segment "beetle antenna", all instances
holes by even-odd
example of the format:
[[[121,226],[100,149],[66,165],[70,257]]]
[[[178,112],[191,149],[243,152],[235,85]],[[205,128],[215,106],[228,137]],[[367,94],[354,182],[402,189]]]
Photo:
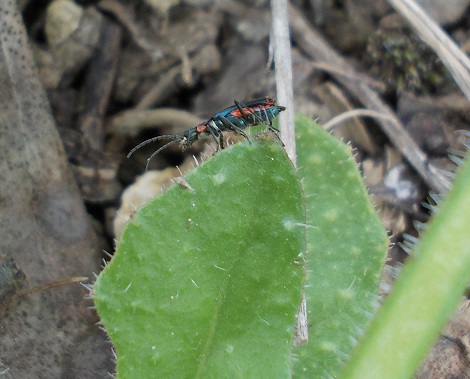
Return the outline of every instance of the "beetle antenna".
[[[142,142],[136,146],[128,153],[127,158],[130,158],[137,150],[146,145],[153,142],[164,139],[171,139],[172,141],[156,151],[159,152],[165,148],[166,147],[174,143],[179,142],[183,139],[183,136],[179,135],[161,135],[163,136],[154,137],[150,139],[148,139]],[[151,157],[152,157],[157,153],[153,153]]]
[[[148,171],[149,164],[152,158],[165,149],[169,146],[180,142],[182,140],[180,139],[174,139],[163,146],[151,154],[151,155],[147,160],[145,171]],[[180,137],[182,136],[177,136]]]

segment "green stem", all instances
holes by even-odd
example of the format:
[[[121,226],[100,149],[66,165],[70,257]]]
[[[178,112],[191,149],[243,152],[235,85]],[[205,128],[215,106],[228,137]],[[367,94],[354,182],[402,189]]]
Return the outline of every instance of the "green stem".
[[[343,374],[342,378],[374,378],[388,379],[411,378],[440,331],[459,302],[470,275],[470,198],[468,190],[470,186],[470,161],[467,159],[451,190],[416,247],[414,259],[407,263],[396,283],[393,291],[385,302]]]

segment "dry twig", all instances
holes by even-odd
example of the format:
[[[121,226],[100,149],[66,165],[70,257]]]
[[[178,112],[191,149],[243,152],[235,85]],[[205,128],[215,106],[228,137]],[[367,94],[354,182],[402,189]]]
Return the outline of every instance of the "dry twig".
[[[431,19],[419,5],[413,0],[389,0],[390,4],[404,17],[405,17],[419,35],[436,53],[445,65],[468,100],[470,101],[470,60],[467,56],[443,30],[435,21]]]
[[[289,16],[292,27],[293,37],[297,44],[305,53],[313,58],[338,67],[337,72],[348,72],[350,75],[333,74],[348,90],[368,108],[386,116],[378,121],[386,134],[395,146],[410,163],[430,187],[439,192],[444,192],[448,185],[448,180],[440,171],[429,162],[427,156],[419,147],[396,117],[393,112],[379,97],[376,92],[371,89],[368,83],[357,79],[365,74],[361,75],[327,43],[320,33],[315,31],[296,7],[291,4],[289,8]]]
[[[271,43],[274,55],[276,78],[277,96],[280,103],[286,106],[286,112],[280,114],[280,126],[281,134],[288,156],[296,167],[295,126],[294,119],[293,96],[291,46],[289,32],[287,5],[287,0],[272,0],[271,4],[272,12],[272,24]],[[305,293],[303,293],[297,320],[296,333],[294,337],[294,345],[300,345],[308,342],[307,306],[306,302]]]

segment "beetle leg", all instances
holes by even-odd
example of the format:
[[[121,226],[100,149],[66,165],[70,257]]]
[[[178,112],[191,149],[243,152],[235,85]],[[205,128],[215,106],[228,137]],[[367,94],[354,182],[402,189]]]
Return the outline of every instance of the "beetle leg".
[[[224,117],[220,117],[220,120],[225,127],[225,128],[243,136],[251,145],[250,137],[249,139],[248,135],[239,127],[238,127],[235,125],[230,121]]]
[[[246,105],[243,102],[236,100],[234,102],[237,108],[240,112],[242,116],[243,119],[250,123],[263,124],[266,122],[263,120]],[[247,115],[251,115],[253,118],[253,120],[248,119]],[[247,109],[249,113],[245,113],[245,109]]]

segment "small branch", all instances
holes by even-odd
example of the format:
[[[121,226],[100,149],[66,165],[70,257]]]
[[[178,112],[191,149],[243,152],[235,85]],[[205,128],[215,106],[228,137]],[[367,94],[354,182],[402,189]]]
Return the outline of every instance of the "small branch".
[[[287,5],[287,0],[271,0],[272,16],[272,21],[271,44],[274,54],[276,85],[278,102],[286,107],[286,111],[279,115],[281,136],[283,141],[288,155],[295,167],[296,165],[295,132],[293,98],[292,75],[291,45],[289,31]]]
[[[107,120],[106,125],[106,132],[133,137],[140,133],[142,129],[149,128],[164,127],[177,130],[179,131],[171,134],[178,134],[186,127],[188,128],[201,122],[201,118],[189,112],[171,108],[159,108],[155,109],[133,109],[120,112]]]
[[[380,113],[375,111],[364,109],[355,109],[348,111],[344,112],[334,117],[327,122],[322,125],[322,128],[328,131],[332,131],[335,127],[351,118],[362,117],[368,117],[393,121],[393,119],[388,115]]]
[[[296,160],[295,125],[295,119],[293,101],[293,83],[291,51],[291,43],[290,39],[287,0],[271,0],[272,18],[271,46],[274,52],[275,71],[277,94],[277,101],[286,107],[286,111],[279,115],[281,136],[285,146],[286,151],[294,166],[297,167]],[[294,347],[308,342],[307,304],[304,291],[302,295],[301,305],[298,313],[296,331],[294,338]]]
[[[468,100],[470,101],[470,60],[447,34],[442,29],[435,21],[431,19],[419,5],[413,0],[389,0],[389,3],[409,22],[419,35],[436,53],[445,65]]]
[[[382,118],[378,120],[384,132],[396,147],[432,189],[438,192],[445,192],[448,185],[448,179],[434,166],[429,162],[428,158],[405,129],[393,112],[380,98],[376,92],[366,83],[360,79],[359,73],[329,45],[321,35],[313,29],[299,10],[291,4],[289,8],[289,16],[291,21],[293,36],[299,48],[313,58],[338,67],[338,72],[350,72],[347,76],[333,73],[337,80],[343,84],[353,95],[367,107],[372,110],[387,116],[387,120]]]
[[[89,280],[89,277],[70,277],[68,278],[60,279],[52,281],[32,287],[23,291],[18,292],[12,295],[10,298],[5,301],[0,303],[0,307],[6,308],[12,303],[18,299],[28,296],[32,294],[37,293],[48,290],[53,288],[62,286],[74,283],[77,283]]]

